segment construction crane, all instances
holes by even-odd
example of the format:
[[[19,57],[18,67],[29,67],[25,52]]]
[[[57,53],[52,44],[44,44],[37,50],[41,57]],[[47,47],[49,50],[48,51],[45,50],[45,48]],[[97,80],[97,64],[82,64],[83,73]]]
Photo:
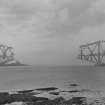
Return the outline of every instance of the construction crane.
[[[78,54],[78,58],[81,60],[84,60],[95,64],[96,65],[102,66],[103,64],[105,67],[105,41],[104,40],[100,41],[100,40],[92,43],[90,43],[83,45],[81,45],[79,49],[80,51],[79,56]]]
[[[10,61],[14,61],[15,58],[14,57],[13,48],[2,44],[0,44],[0,65],[3,64],[9,63]]]

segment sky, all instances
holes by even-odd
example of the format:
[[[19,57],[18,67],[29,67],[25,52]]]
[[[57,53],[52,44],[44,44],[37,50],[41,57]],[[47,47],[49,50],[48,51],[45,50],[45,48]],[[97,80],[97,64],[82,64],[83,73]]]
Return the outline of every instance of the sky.
[[[79,46],[88,42],[93,42],[97,40],[104,40],[105,38],[105,6],[105,0],[0,0],[0,43],[2,43],[13,47],[15,52],[16,58],[17,59],[24,63],[36,65],[75,65],[80,64],[80,61],[76,58],[78,53]]]

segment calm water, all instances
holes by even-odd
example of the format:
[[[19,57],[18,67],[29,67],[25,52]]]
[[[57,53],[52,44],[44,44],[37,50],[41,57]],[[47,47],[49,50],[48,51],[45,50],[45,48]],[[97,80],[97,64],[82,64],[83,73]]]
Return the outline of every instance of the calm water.
[[[105,90],[105,67],[8,67],[1,67],[0,70],[0,91],[7,90],[12,90],[27,89],[31,89],[43,87],[54,86],[61,88],[68,88],[69,86],[69,84],[75,83],[80,85],[81,88],[88,89],[101,90]]]

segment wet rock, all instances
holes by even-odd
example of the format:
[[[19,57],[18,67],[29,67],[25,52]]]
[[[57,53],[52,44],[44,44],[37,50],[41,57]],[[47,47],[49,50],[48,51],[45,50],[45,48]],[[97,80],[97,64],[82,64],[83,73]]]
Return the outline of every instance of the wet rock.
[[[39,88],[35,90],[42,91],[51,91],[59,89],[55,87],[49,87],[47,88]]]
[[[49,94],[55,95],[59,95],[59,92],[50,92]]]

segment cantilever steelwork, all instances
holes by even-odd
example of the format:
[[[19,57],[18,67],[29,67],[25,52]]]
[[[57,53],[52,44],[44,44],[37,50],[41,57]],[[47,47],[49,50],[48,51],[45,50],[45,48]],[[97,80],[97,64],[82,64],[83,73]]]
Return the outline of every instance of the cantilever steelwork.
[[[0,44],[0,64],[4,64],[9,63],[9,62],[14,60],[14,57],[13,48],[2,44]]]
[[[102,41],[98,41],[91,43],[90,43],[83,45],[80,46],[80,54],[78,56],[79,59],[94,63],[94,64],[99,65],[105,65],[105,48],[103,48],[103,45],[105,45],[105,41],[103,39]]]

